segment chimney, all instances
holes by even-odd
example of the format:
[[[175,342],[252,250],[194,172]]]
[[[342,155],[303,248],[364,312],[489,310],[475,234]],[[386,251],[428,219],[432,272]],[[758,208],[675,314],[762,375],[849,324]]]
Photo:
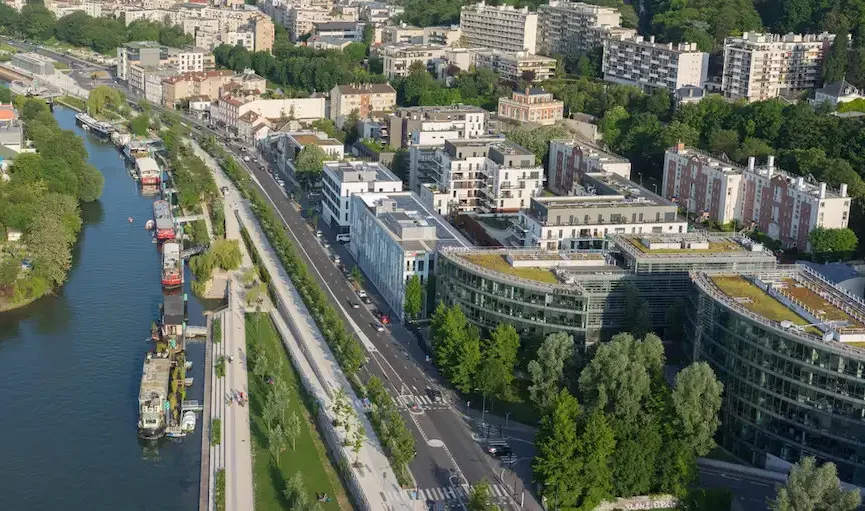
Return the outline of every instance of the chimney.
[[[841,197],[847,198],[847,186],[849,186],[845,183],[841,183],[840,186],[839,192]]]
[[[769,155],[767,159],[767,166],[770,170],[774,168],[774,155]]]
[[[802,190],[804,186],[804,178],[802,177],[798,177],[796,180],[796,186],[798,190]]]
[[[821,199],[825,198],[827,186],[825,182],[820,182],[819,185],[819,198]]]
[[[685,145],[683,142],[679,141],[676,146],[676,152],[680,153],[685,151]]]
[[[753,155],[748,158],[748,171],[753,172],[755,167],[756,159]]]
[[[655,36],[653,35],[651,35],[649,41],[650,43],[654,44],[655,42]]]

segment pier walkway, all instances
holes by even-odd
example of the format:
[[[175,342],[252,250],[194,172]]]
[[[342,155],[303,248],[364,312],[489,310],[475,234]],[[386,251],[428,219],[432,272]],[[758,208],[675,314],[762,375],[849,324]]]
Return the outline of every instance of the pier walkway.
[[[226,231],[228,236],[229,220],[233,217],[242,223],[260,256],[262,264],[273,280],[276,297],[277,313],[273,314],[276,325],[308,390],[322,405],[323,420],[319,420],[331,449],[337,452],[348,468],[348,486],[359,509],[381,511],[408,511],[423,504],[419,501],[411,501],[398,485],[395,475],[376,435],[350,384],[342,372],[321,333],[254,216],[248,203],[242,199],[233,184],[210,156],[193,143],[194,150],[214,171],[218,187],[229,187],[225,202],[236,205],[236,214],[226,214]],[[354,456],[340,441],[343,433],[332,427],[332,395],[342,389],[354,407],[360,424],[367,436],[357,456],[362,470],[353,466]]]

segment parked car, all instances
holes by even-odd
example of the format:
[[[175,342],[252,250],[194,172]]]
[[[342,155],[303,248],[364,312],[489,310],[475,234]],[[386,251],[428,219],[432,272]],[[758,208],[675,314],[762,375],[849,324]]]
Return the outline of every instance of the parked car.
[[[370,297],[366,296],[365,296],[361,299],[363,303],[368,305],[373,303]]]
[[[495,457],[500,458],[512,455],[513,453],[512,449],[506,445],[502,445],[498,446],[491,446],[487,448],[488,453]]]
[[[357,293],[360,298],[364,298],[368,296],[367,295],[366,291],[362,289],[359,289],[358,288]]]
[[[372,325],[378,333],[379,332],[383,332],[385,329],[383,325],[379,323],[372,323]]]
[[[317,230],[316,229],[315,234],[317,238],[320,238],[324,235],[323,234],[321,230]]]

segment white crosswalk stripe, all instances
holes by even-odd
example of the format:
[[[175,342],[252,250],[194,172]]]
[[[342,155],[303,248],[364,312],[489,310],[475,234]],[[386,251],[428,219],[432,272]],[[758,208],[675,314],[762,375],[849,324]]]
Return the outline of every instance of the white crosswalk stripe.
[[[464,500],[468,498],[470,490],[469,486],[426,488],[420,488],[417,492],[417,498],[421,500],[442,501],[455,500],[459,499]],[[491,495],[497,499],[504,499],[508,497],[508,492],[506,488],[499,484],[490,485]],[[404,490],[410,498],[414,497],[415,493],[413,489]],[[391,498],[396,498],[393,494]]]

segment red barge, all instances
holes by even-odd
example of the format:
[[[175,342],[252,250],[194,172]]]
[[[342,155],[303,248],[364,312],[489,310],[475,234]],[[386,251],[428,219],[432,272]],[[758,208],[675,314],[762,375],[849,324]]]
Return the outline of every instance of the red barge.
[[[169,240],[175,238],[175,226],[170,207],[167,201],[163,200],[154,201],[153,208],[156,233],[156,238],[159,240]]]
[[[163,261],[161,282],[164,288],[172,288],[181,286],[183,283],[183,265],[181,257],[181,247],[179,242],[173,241],[166,241],[162,246],[162,253]]]
[[[157,163],[156,160],[151,157],[140,157],[135,160],[136,169],[141,185],[158,185],[161,181],[162,172]]]

